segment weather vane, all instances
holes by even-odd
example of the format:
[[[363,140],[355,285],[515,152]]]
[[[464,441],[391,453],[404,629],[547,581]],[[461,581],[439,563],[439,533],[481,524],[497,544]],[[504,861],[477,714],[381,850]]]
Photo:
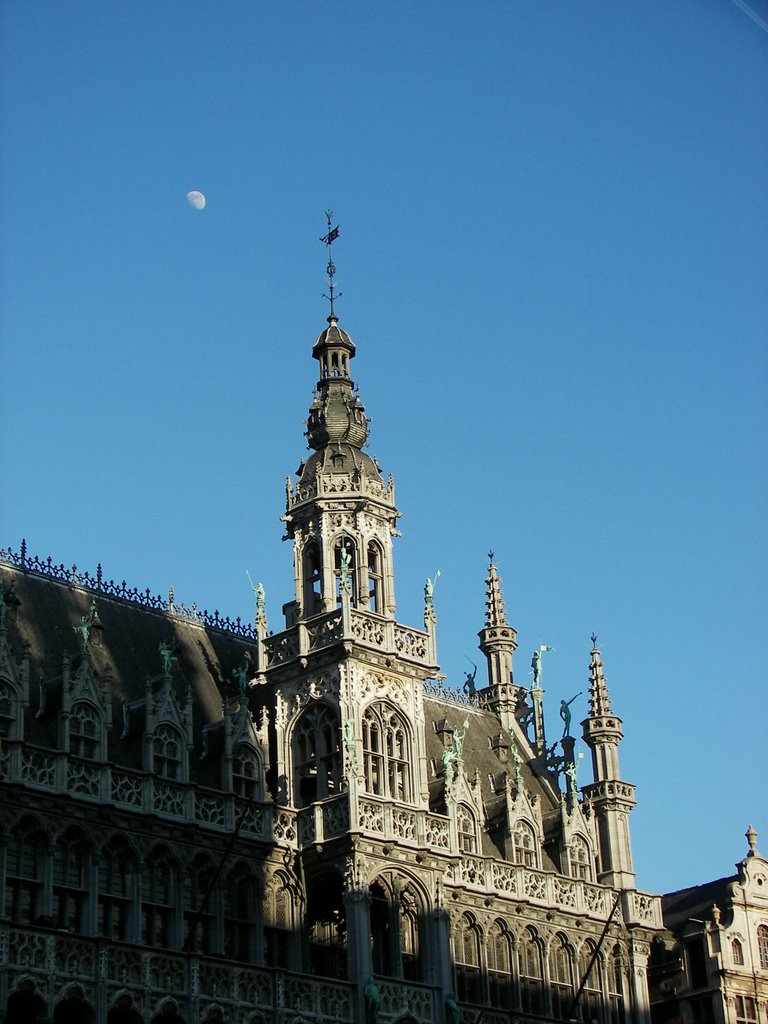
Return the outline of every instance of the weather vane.
[[[334,280],[336,269],[332,259],[332,243],[339,235],[339,229],[338,225],[332,228],[333,210],[327,210],[326,215],[328,230],[327,234],[320,239],[328,248],[328,260],[326,271],[328,278],[328,282],[329,294],[323,293],[323,297],[328,299],[330,303],[330,318],[335,318],[334,303],[335,299],[340,298],[342,293],[335,294],[334,287]]]

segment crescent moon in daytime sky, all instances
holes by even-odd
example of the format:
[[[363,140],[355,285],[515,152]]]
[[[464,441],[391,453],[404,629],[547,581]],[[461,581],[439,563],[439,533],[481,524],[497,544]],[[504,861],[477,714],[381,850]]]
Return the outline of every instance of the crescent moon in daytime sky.
[[[201,211],[206,205],[206,199],[203,193],[196,190],[194,190],[187,193],[186,198],[189,204],[194,208]]]

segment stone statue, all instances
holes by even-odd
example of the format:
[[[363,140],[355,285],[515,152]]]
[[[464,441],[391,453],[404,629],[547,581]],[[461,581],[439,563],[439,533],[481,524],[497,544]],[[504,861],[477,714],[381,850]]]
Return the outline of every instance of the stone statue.
[[[445,776],[453,775],[453,766],[456,764],[457,758],[454,750],[450,748],[445,748],[441,756],[442,768]]]
[[[572,761],[566,762],[565,773],[567,775],[569,782],[568,788],[569,792],[577,792],[578,790],[576,764]]]
[[[470,662],[473,666],[474,671],[470,674],[469,672],[465,672],[466,680],[463,686],[464,693],[471,697],[475,696],[476,692],[475,680],[477,672],[477,667],[474,663]]]
[[[554,651],[553,647],[546,645],[541,645],[533,654],[531,665],[533,670],[533,684],[535,688],[541,688],[542,668],[541,655],[546,652]]]
[[[248,673],[250,665],[250,655],[246,652],[243,664],[232,671],[232,676],[237,680],[239,698],[241,706],[248,706],[250,691],[248,677]]]
[[[88,616],[82,616],[79,624],[72,627],[73,631],[80,634],[82,643],[82,654],[86,655],[89,641],[90,633],[94,618],[96,609],[95,600],[92,602]]]
[[[571,717],[570,706],[576,698],[582,694],[582,690],[569,700],[570,701],[561,700],[560,711],[560,715],[564,722],[564,726],[563,737],[570,735],[569,732],[571,721]]]
[[[440,575],[440,570],[436,571],[434,579],[426,578],[424,588],[424,594],[425,604],[428,609],[433,608],[433,598],[434,590],[437,579]]]
[[[348,758],[350,765],[354,766],[355,762],[355,756],[356,740],[354,730],[354,724],[353,720],[349,719],[344,722],[344,742]]]
[[[159,646],[159,650],[163,660],[163,674],[166,678],[172,674],[173,665],[177,662],[176,649],[174,642],[169,643],[162,641]]]
[[[256,587],[256,616],[257,620],[263,618],[265,614],[265,592],[263,584],[259,582]]]
[[[515,765],[515,785],[519,790],[521,781],[523,759],[518,750],[513,740],[511,744],[510,749]]]
[[[446,1015],[445,1013],[446,1024],[461,1024],[462,1015],[454,994],[450,992],[446,999]]]
[[[346,588],[349,584],[350,574],[351,556],[345,543],[341,542],[339,558],[340,566],[340,583],[342,588]]]
[[[468,725],[468,720],[466,717],[463,723],[463,730],[460,732],[454,729],[453,738],[453,745],[455,753],[455,758],[458,763],[462,758],[462,751],[464,739]]]
[[[369,977],[364,988],[365,1014],[365,1024],[377,1024],[380,995],[373,977]]]

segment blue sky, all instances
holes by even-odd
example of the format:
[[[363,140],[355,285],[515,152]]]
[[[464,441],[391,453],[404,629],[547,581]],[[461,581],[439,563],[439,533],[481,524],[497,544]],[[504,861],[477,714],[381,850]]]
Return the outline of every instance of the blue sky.
[[[247,571],[264,582],[271,628],[292,595],[290,551],[281,540],[285,480],[306,453],[303,429],[316,373],[310,347],[325,324],[324,211],[330,206],[342,228],[335,254],[341,323],[359,346],[352,370],[372,422],[370,451],[395,478],[402,531],[395,553],[399,620],[420,625],[423,579],[441,570],[436,592],[441,667],[459,685],[483,625],[486,552],[494,549],[510,621],[519,632],[514,680],[528,683],[531,651],[542,642],[556,647],[544,666],[551,740],[558,738],[558,702],[586,687],[591,631],[599,636],[615,710],[623,718],[622,775],[637,786],[639,805],[631,821],[639,886],[664,892],[726,874],[744,853],[750,821],[768,850],[765,785],[768,438],[766,337],[768,333],[768,2],[764,0],[413,2],[47,2],[8,0],[0,7],[0,187],[1,459],[0,544],[30,551],[120,580],[233,616],[253,614]],[[191,188],[206,193],[206,209],[196,212],[184,199]],[[576,723],[587,713],[582,697],[572,706]]]

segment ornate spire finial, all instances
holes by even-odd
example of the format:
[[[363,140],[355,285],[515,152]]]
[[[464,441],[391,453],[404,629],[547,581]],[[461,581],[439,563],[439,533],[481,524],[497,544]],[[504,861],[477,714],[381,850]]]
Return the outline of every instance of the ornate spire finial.
[[[745,835],[749,845],[749,849],[748,856],[755,856],[757,852],[757,848],[756,845],[758,834],[751,824],[750,824]]]
[[[501,587],[501,583],[496,567],[493,562],[494,551],[489,551],[489,568],[486,580],[486,628],[508,625],[506,615]]]
[[[594,716],[611,715],[612,711],[610,697],[605,677],[603,671],[603,665],[597,645],[597,638],[594,632],[591,637],[592,643],[590,666],[590,714]]]
[[[340,298],[342,293],[335,294],[335,289],[334,280],[336,269],[332,259],[332,243],[339,235],[339,226],[332,227],[333,210],[326,210],[326,214],[328,233],[319,240],[328,246],[328,259],[326,270],[328,281],[328,294],[323,293],[323,297],[328,299],[330,304],[330,314],[328,318],[329,322],[337,319],[334,308],[335,299]]]

